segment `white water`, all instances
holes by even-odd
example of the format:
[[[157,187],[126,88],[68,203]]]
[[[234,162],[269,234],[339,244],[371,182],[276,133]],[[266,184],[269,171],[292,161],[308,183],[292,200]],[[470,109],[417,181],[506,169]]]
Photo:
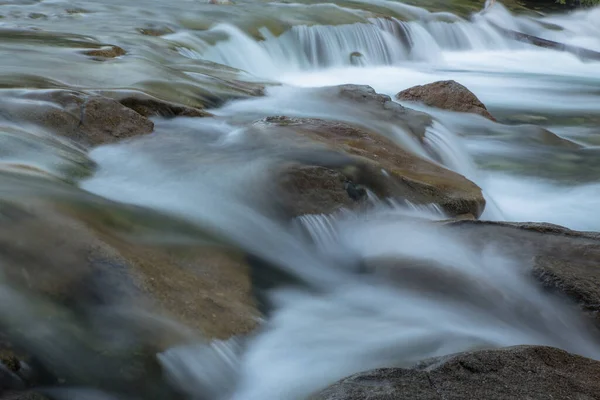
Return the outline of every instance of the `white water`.
[[[512,249],[476,249],[446,229],[413,218],[435,218],[435,213],[383,206],[364,216],[344,212],[334,217],[307,217],[300,220],[319,242],[316,249],[261,216],[260,207],[243,207],[229,195],[230,206],[216,205],[222,194],[219,186],[204,179],[199,183],[197,177],[202,168],[189,177],[181,173],[181,164],[162,164],[157,168],[158,153],[145,152],[151,156],[133,161],[132,144],[98,149],[93,156],[106,170],[86,183],[86,188],[115,199],[158,208],[179,214],[213,228],[224,227],[226,234],[244,248],[264,256],[318,288],[318,292],[281,290],[273,294],[276,310],[260,331],[241,348],[239,343],[214,343],[215,347],[195,346],[171,349],[160,357],[176,384],[193,397],[207,395],[227,399],[301,399],[337,380],[356,372],[382,366],[408,366],[422,359],[475,348],[530,344],[546,344],[600,359],[600,350],[572,308],[542,292],[527,275],[527,264],[505,257]],[[376,273],[357,276],[346,273],[351,262],[337,264],[341,254],[346,261],[367,260]],[[150,171],[151,181],[142,181],[126,171]],[[128,153],[127,157],[113,157],[117,147]],[[164,142],[156,145],[157,151],[167,149]],[[255,181],[247,183],[259,190]],[[131,163],[141,163],[134,170]]]
[[[385,366],[409,366],[426,357],[448,354],[469,348],[505,346],[527,343],[546,344],[561,347],[576,345],[570,351],[583,352],[592,357],[600,356],[600,350],[585,334],[575,339],[570,335],[580,323],[568,317],[571,310],[541,294],[532,282],[527,281],[520,266],[493,248],[475,251],[442,229],[403,221],[391,221],[386,214],[345,225],[343,220],[337,222],[338,243],[368,259],[384,258],[398,260],[392,269],[398,286],[388,286],[382,281],[365,279],[347,284],[338,284],[322,296],[294,291],[277,293],[279,310],[266,326],[266,331],[250,341],[248,350],[241,358],[240,382],[234,399],[256,399],[273,398],[300,399],[338,379],[363,370]],[[384,280],[387,274],[384,268],[381,275]]]
[[[424,358],[475,348],[529,344],[546,344],[600,359],[600,350],[570,306],[542,292],[527,276],[529,257],[506,248],[475,248],[443,227],[417,220],[443,218],[430,209],[423,213],[399,206],[381,207],[366,215],[311,216],[299,220],[318,243],[314,246],[271,215],[268,168],[275,156],[260,150],[260,144],[248,142],[243,130],[222,122],[208,120],[183,126],[165,124],[162,132],[127,143],[97,148],[90,155],[100,166],[99,172],[81,185],[86,189],[112,199],[152,207],[183,216],[225,237],[231,243],[264,258],[305,281],[315,291],[280,290],[273,294],[275,311],[259,332],[244,343],[218,343],[210,347],[193,346],[171,349],[160,356],[174,383],[191,396],[238,400],[301,399],[352,373],[381,366],[408,366]],[[183,54],[215,61],[285,83],[263,98],[233,102],[213,112],[220,118],[250,121],[266,115],[306,116],[339,119],[367,126],[392,138],[409,151],[428,157],[422,146],[401,128],[379,121],[374,114],[325,101],[311,88],[345,83],[368,84],[391,96],[404,88],[441,79],[455,79],[470,88],[491,110],[510,114],[599,112],[600,69],[598,63],[584,62],[571,55],[510,42],[495,32],[488,22],[598,49],[598,10],[546,19],[567,29],[560,33],[542,28],[536,21],[513,17],[499,6],[469,21],[445,22],[449,17],[420,12],[420,19],[406,23],[379,20],[369,24],[334,27],[297,27],[276,38],[264,32],[265,41],[256,41],[230,25],[219,25],[212,29],[229,35],[229,40],[211,46],[188,35],[175,35],[170,39],[188,47]],[[565,186],[559,183],[479,169],[473,159],[477,152],[474,141],[490,154],[503,151],[496,143],[469,134],[476,130],[509,130],[480,117],[434,112],[436,122],[427,132],[426,139],[446,165],[482,186],[488,200],[485,218],[518,221],[528,220],[558,223],[575,229],[600,230],[599,199],[600,187],[597,183]],[[358,260],[376,268],[374,273],[355,276]],[[470,130],[459,131],[455,120],[465,120]],[[352,52],[361,52],[359,66],[352,65]]]

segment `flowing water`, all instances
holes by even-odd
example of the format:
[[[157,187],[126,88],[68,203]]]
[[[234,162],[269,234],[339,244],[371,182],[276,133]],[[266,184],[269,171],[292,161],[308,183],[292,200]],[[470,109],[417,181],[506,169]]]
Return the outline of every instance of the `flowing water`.
[[[429,221],[447,218],[438,206],[373,201],[373,207],[363,213],[342,210],[333,215],[308,215],[289,223],[280,219],[273,196],[271,171],[289,156],[284,146],[248,133],[247,124],[266,116],[277,115],[331,119],[364,126],[391,138],[408,151],[431,160],[430,149],[446,167],[467,177],[482,188],[488,203],[482,220],[553,222],[576,230],[600,231],[600,162],[600,64],[571,54],[517,42],[500,33],[497,26],[600,52],[600,8],[550,15],[509,10],[499,3],[483,12],[480,2],[437,2],[423,2],[423,8],[393,0],[285,1],[240,0],[233,4],[213,4],[200,0],[104,0],[0,1],[0,159],[3,168],[0,183],[2,201],[51,199],[73,207],[108,208],[120,213],[135,213],[141,242],[199,246],[208,239],[253,255],[298,281],[292,288],[277,287],[268,293],[271,306],[260,327],[251,335],[206,343],[192,336],[158,354],[159,363],[179,399],[303,399],[349,374],[383,366],[409,366],[422,359],[475,348],[543,343],[600,360],[600,346],[571,305],[542,291],[528,276],[529,258],[515,249],[487,246],[479,249],[444,226]],[[89,377],[48,391],[54,398],[172,398],[157,389],[150,373],[133,391],[112,382],[111,364],[89,362],[74,338],[90,334],[121,349],[133,346],[140,334],[132,325],[183,332],[183,327],[113,305],[106,313],[93,308],[93,317],[84,324],[61,305],[40,303],[40,299],[1,283],[0,321],[19,332],[36,331],[23,339],[27,349],[59,370]],[[87,151],[10,115],[10,108],[37,104],[21,97],[32,90],[66,88],[114,94],[124,90],[142,90],[162,99],[209,107],[213,118],[155,118],[155,133]],[[466,115],[404,104],[430,113],[436,119],[424,136],[428,149],[402,129],[366,111],[328,101],[320,87],[351,83],[371,86],[378,92],[392,96],[411,86],[452,78],[471,89],[499,121],[495,123],[476,115]],[[100,63],[82,55],[79,51],[107,44],[121,46],[127,55]],[[47,249],[24,237],[25,250],[46,257]],[[267,83],[265,97],[247,97],[257,83]],[[14,165],[34,168],[37,174],[15,172]],[[365,267],[374,273],[356,273]]]

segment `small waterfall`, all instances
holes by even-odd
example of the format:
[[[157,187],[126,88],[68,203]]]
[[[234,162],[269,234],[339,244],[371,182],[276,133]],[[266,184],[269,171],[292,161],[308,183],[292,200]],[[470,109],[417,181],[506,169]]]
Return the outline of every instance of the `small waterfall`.
[[[469,179],[473,180],[477,180],[477,169],[467,151],[460,142],[458,137],[438,121],[433,121],[432,125],[426,129],[425,142],[438,156],[441,160],[443,165],[463,175]]]
[[[448,50],[479,50],[500,49],[515,48],[518,44],[514,42],[510,42],[490,25],[486,23],[474,23],[463,21],[445,22],[447,21],[428,21],[422,23],[427,32],[433,37],[436,43],[441,49]]]
[[[298,26],[294,27],[277,38],[263,42],[264,46],[270,54],[278,54],[280,49],[293,49],[301,55],[303,66],[311,68],[317,67],[339,66],[352,64],[352,55],[362,58],[367,65],[389,65],[406,59],[408,48],[396,37],[389,32],[381,29],[375,25],[358,23],[358,24],[335,26]]]
[[[212,45],[198,38],[186,38],[181,35],[171,35],[170,39],[181,44],[180,53],[188,57],[205,59],[247,71],[257,76],[271,77],[295,71],[320,69],[327,67],[392,65],[408,61],[436,61],[444,51],[504,49],[524,46],[507,40],[489,24],[485,18],[478,17],[468,21],[455,16],[430,14],[428,18],[406,22],[393,18],[372,18],[369,22],[340,25],[299,25],[293,27],[279,36],[275,36],[265,28],[259,29],[264,40],[257,41],[232,25],[220,24],[208,31],[208,35],[224,34],[226,38]]]
[[[225,377],[237,376],[237,384],[228,386],[227,399],[242,400],[277,399],[302,400],[337,380],[360,371],[387,366],[409,366],[422,359],[482,347],[501,347],[525,343],[557,346],[593,357],[600,355],[597,345],[587,330],[585,322],[572,315],[571,309],[539,288],[528,276],[525,266],[502,255],[508,251],[490,247],[475,249],[449,228],[400,217],[390,218],[389,209],[382,208],[364,216],[317,216],[301,221],[314,238],[326,238],[330,250],[348,251],[365,261],[366,272],[349,281],[344,279],[321,291],[280,290],[272,295],[278,309],[258,334],[247,340],[239,358],[230,356],[229,349],[225,359],[213,364],[220,370],[228,371]],[[209,347],[187,346],[171,354],[170,363],[165,364],[168,373],[191,378],[183,381],[180,387],[193,396],[203,395],[214,358],[205,356],[208,349],[216,355],[224,345],[216,343]],[[220,386],[223,378],[209,382]],[[228,360],[236,360],[235,368]]]
[[[434,121],[432,125],[426,129],[425,142],[440,158],[443,165],[467,178],[480,186],[486,200],[486,207],[482,219],[503,220],[503,214],[492,197],[488,193],[484,184],[485,182],[472,159],[458,137],[450,130],[438,121]]]

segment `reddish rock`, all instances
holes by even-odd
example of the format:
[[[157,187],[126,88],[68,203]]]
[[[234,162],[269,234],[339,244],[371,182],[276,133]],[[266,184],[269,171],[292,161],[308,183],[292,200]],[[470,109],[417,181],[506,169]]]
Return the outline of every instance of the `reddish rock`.
[[[486,107],[469,89],[457,82],[452,80],[440,81],[424,85],[418,85],[400,92],[396,96],[397,100],[420,102],[428,106],[438,108],[459,112],[474,113],[494,121],[496,120],[488,111]]]

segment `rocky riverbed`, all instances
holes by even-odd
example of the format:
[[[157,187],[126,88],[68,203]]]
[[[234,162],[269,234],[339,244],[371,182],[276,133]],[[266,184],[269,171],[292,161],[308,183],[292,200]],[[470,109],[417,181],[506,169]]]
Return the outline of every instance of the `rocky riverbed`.
[[[498,3],[480,14],[481,2],[354,2],[183,1],[177,4],[156,0],[95,2],[80,0],[57,1],[0,1],[0,363],[0,400],[82,399],[335,400],[379,399],[600,399],[600,230],[597,156],[600,84],[598,62],[585,56],[600,50],[597,8],[566,14],[538,15],[529,4]],[[507,29],[571,47],[547,48],[503,35]],[[590,53],[562,51],[583,48]],[[549,68],[550,61],[566,66]]]

